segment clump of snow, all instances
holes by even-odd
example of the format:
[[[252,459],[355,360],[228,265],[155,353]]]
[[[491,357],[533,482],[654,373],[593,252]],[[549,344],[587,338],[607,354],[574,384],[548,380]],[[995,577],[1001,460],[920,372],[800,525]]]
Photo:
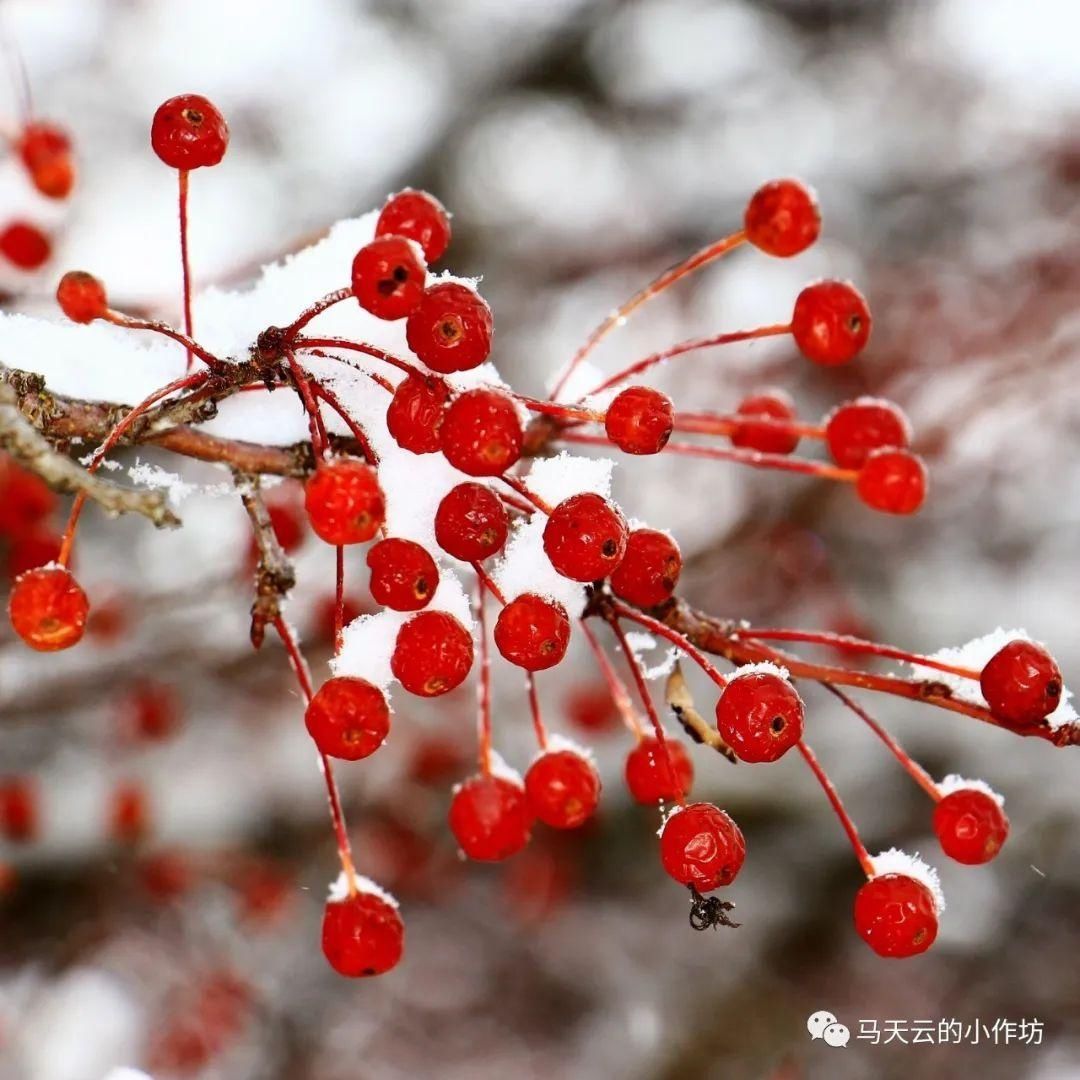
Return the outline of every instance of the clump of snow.
[[[491,750],[489,758],[489,770],[491,775],[508,782],[520,788],[524,787],[523,780],[521,774],[507,763],[498,752]]]
[[[553,457],[537,459],[533,464],[527,478],[528,487],[534,493],[553,506],[576,494],[592,492],[608,498],[611,491],[611,475],[615,464],[611,459],[588,457],[563,451]]]
[[[527,591],[561,603],[572,619],[581,614],[585,601],[585,586],[559,574],[550,563],[543,546],[543,533],[548,519],[543,515],[535,512],[530,519],[520,521],[514,526],[500,559],[492,572],[493,579],[508,601]]]
[[[595,769],[596,761],[593,751],[589,748],[559,733],[548,735],[546,748],[537,751],[532,761],[537,760],[546,753],[570,752],[590,763]]]
[[[785,667],[766,661],[739,666],[729,677],[729,681],[752,674],[770,674],[789,682],[790,677],[789,672]]]
[[[977,779],[967,779],[955,774],[949,774],[937,784],[938,789],[943,797],[961,790],[976,790],[990,797],[1000,806],[1004,806],[1005,798],[993,789],[985,781]]]
[[[943,648],[929,655],[931,659],[954,666],[968,668],[978,673],[997,652],[1011,641],[1021,640],[1043,645],[1022,629],[1005,630],[999,626],[995,631],[974,639],[960,646]],[[983,696],[977,679],[970,679],[917,664],[907,664],[916,680],[948,686],[953,697],[961,701],[986,708],[988,704]],[[1053,730],[1076,723],[1080,718],[1071,703],[1074,692],[1063,686],[1060,702],[1055,710],[1046,719],[1047,725]]]
[[[932,894],[937,912],[939,916],[945,909],[945,900],[937,871],[918,856],[909,854],[897,848],[892,848],[871,858],[875,876],[890,874],[899,874],[915,879],[926,886]]]
[[[333,675],[363,678],[385,691],[394,680],[390,665],[398,631],[411,615],[387,609],[371,614],[361,615],[344,628],[341,651],[329,662]]]
[[[359,875],[354,875],[354,881],[357,891],[370,894],[376,896],[395,909],[399,908],[399,903],[395,897],[369,878]],[[328,898],[329,902],[341,902],[347,899],[350,894],[349,879],[343,870],[329,887]]]
[[[660,824],[657,830],[657,836],[661,838],[669,822],[679,813],[683,811],[686,807],[677,803],[668,808],[661,807],[661,817]]]

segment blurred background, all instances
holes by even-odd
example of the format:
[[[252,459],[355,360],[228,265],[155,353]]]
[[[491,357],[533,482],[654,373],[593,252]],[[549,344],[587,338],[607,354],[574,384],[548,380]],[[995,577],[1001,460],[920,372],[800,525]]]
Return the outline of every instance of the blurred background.
[[[229,157],[192,183],[192,253],[198,281],[242,285],[255,269],[409,184],[430,189],[454,212],[453,270],[480,275],[497,324],[496,363],[517,389],[534,394],[610,308],[667,265],[739,224],[746,197],[765,179],[796,174],[817,188],[826,220],[823,242],[790,263],[742,250],[659,301],[606,342],[596,360],[609,369],[684,337],[785,320],[800,286],[821,274],[855,278],[875,310],[874,341],[850,369],[813,370],[782,342],[703,353],[656,378],[682,408],[730,410],[748,390],[783,385],[809,420],[860,392],[887,395],[908,410],[933,479],[929,504],[912,520],[874,516],[846,488],[704,462],[638,461],[616,473],[627,512],[675,532],[687,563],[681,592],[702,609],[768,624],[853,630],[923,651],[1015,626],[1050,644],[1068,678],[1080,679],[1080,452],[1080,65],[1075,61],[1080,12],[1070,0],[445,0],[308,0],[267,5],[246,0],[3,0],[0,117],[5,133],[21,121],[23,63],[36,114],[67,127],[76,143],[78,185],[62,206],[36,195],[10,152],[0,163],[0,227],[29,222],[49,238],[45,264],[29,273],[0,257],[4,309],[55,316],[52,294],[61,271],[82,266],[104,277],[116,302],[177,316],[179,285],[174,176],[149,151],[148,121],[163,98],[189,90],[209,95],[231,122]],[[166,1077],[350,1080],[354,1078],[805,1077],[1080,1077],[1080,808],[1075,755],[943,712],[867,700],[930,771],[982,777],[1006,795],[1013,833],[998,860],[977,870],[945,862],[931,833],[929,803],[865,730],[823,695],[808,697],[808,733],[874,851],[897,844],[939,865],[949,903],[934,950],[902,964],[875,958],[850,926],[859,871],[814,781],[792,756],[766,770],[697,751],[697,794],[726,806],[744,828],[750,854],[731,895],[742,928],[698,935],[688,927],[686,898],[658,866],[655,814],[629,804],[620,776],[628,741],[582,651],[541,686],[551,725],[596,748],[606,783],[601,817],[581,835],[544,835],[503,867],[460,863],[444,823],[450,785],[472,768],[472,689],[425,708],[399,700],[392,743],[372,761],[341,771],[360,866],[401,899],[408,928],[406,960],[388,977],[355,985],[332,974],[317,947],[324,891],[336,868],[323,793],[287,668],[275,643],[254,654],[247,642],[251,557],[245,516],[236,501],[196,487],[182,505],[182,532],[88,513],[76,569],[97,604],[87,643],[61,658],[32,655],[0,629],[0,1079],[99,1080],[121,1064]],[[1041,1020],[1041,1044],[884,1045],[857,1038],[860,1022],[956,1020]],[[301,529],[292,538],[301,578],[289,611],[324,673],[333,558]],[[531,756],[527,705],[514,676],[497,684],[496,741],[518,767]],[[65,508],[44,506],[33,540],[3,547],[9,573],[55,537]],[[809,1040],[804,1020],[825,1008],[853,1029],[846,1051]],[[298,520],[295,490],[273,492],[281,529]],[[226,474],[184,466],[193,485],[217,485]]]

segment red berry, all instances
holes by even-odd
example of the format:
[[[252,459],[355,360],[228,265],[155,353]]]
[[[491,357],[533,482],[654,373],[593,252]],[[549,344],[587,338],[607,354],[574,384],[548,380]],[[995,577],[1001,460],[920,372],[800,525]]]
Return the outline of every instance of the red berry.
[[[330,679],[321,686],[308,704],[305,715],[307,730],[321,752],[331,757],[352,761],[368,757],[382,745],[389,733],[390,719],[387,702],[380,689],[364,679],[346,676],[339,676]]]
[[[629,532],[624,558],[610,576],[611,587],[619,597],[636,606],[647,608],[663,603],[671,596],[678,582],[682,566],[681,554],[676,541],[666,534],[652,529],[640,528]]]
[[[595,732],[604,732],[610,730],[619,723],[620,714],[609,687],[604,683],[585,683],[572,688],[566,696],[564,703],[564,712],[573,724],[584,731]]]
[[[906,875],[891,873],[875,877],[862,886],[855,897],[854,919],[857,932],[878,955],[891,958],[904,958],[924,952],[933,944],[938,932],[938,917],[936,903],[930,889],[923,883]]]
[[[174,733],[180,723],[181,711],[177,694],[169,685],[147,679],[133,687],[122,706],[122,717],[125,733],[130,737],[143,740],[161,740]]]
[[[734,446],[767,453],[789,454],[798,446],[799,434],[783,426],[760,422],[747,421],[737,423],[730,437]],[[745,397],[736,410],[739,415],[763,417],[790,422],[796,420],[796,409],[789,395],[781,390],[771,390]]]
[[[702,802],[678,808],[665,820],[660,837],[661,862],[668,874],[681,885],[692,885],[700,891],[707,892],[732,883],[741,869],[745,856],[745,842],[740,829],[728,814],[711,804]]]
[[[33,225],[23,222],[13,222],[0,232],[0,251],[16,268],[26,271],[38,270],[51,256],[51,243],[47,235]]]
[[[374,545],[368,552],[366,562],[371,571],[370,591],[376,602],[397,611],[417,611],[428,605],[439,583],[439,571],[430,554],[419,544],[406,539],[388,538]]]
[[[456,486],[441,500],[435,519],[435,535],[439,546],[451,556],[468,562],[481,561],[498,553],[506,543],[509,525],[505,508],[497,496],[488,488],[478,483],[466,482]]]
[[[11,541],[6,558],[6,568],[9,579],[14,580],[26,571],[44,566],[57,560],[61,547],[61,538],[49,529],[38,527],[19,534]]]
[[[569,497],[553,509],[543,534],[544,550],[555,569],[563,576],[580,582],[593,582],[607,577],[620,563],[625,555],[628,539],[628,524],[619,509],[597,494],[588,492]]]
[[[404,944],[404,926],[395,906],[372,892],[361,891],[341,899],[328,901],[325,908],[322,931],[322,950],[331,967],[341,975],[351,978],[383,974],[396,966],[402,957]]]
[[[600,793],[600,779],[593,764],[580,753],[570,750],[545,751],[532,763],[525,777],[525,790],[530,810],[537,819],[554,828],[568,829],[580,827],[596,812]]]
[[[150,827],[150,813],[145,792],[140,785],[130,782],[122,782],[115,787],[109,798],[107,821],[108,834],[113,840],[126,844],[134,844],[144,838]]]
[[[771,762],[778,759],[802,738],[804,719],[804,706],[797,692],[787,680],[771,672],[750,672],[733,676],[722,691],[715,709],[718,731],[741,761],[755,763]]]
[[[566,652],[570,635],[570,624],[565,608],[559,602],[526,592],[506,604],[500,612],[494,628],[494,641],[501,655],[510,662],[531,672],[544,670],[559,664]]]
[[[379,216],[375,229],[376,237],[391,234],[405,237],[420,245],[428,264],[435,263],[445,252],[452,237],[449,216],[440,202],[433,196],[423,191],[411,189],[404,189],[388,199]]]
[[[39,810],[36,790],[28,780],[17,777],[0,782],[0,834],[9,841],[15,843],[29,842],[36,837],[39,827]]]
[[[634,386],[621,391],[610,404],[605,415],[605,428],[608,438],[620,449],[629,454],[646,455],[658,453],[668,442],[674,426],[674,410],[671,400],[664,394],[645,386]]]
[[[797,346],[807,359],[824,366],[834,366],[848,363],[864,348],[870,336],[872,321],[868,305],[856,288],[849,282],[826,280],[809,285],[797,296],[792,319],[792,332]]]
[[[916,512],[924,502],[927,488],[927,476],[925,466],[920,458],[906,450],[883,448],[870,452],[859,471],[856,483],[857,494],[865,504],[879,511],[896,514],[910,514]]]
[[[409,375],[397,386],[387,411],[387,426],[391,435],[401,447],[416,454],[434,453],[441,448],[441,429],[449,393],[447,387],[440,379]]]
[[[0,457],[0,533],[10,538],[16,537],[39,523],[56,508],[57,497],[39,476],[21,467],[9,458]]]
[[[75,171],[71,155],[71,142],[65,131],[50,123],[43,121],[32,121],[25,126],[17,142],[18,151],[36,189],[48,197],[58,199],[66,198],[74,187]]]
[[[60,566],[49,566],[28,571],[20,576],[14,584],[9,600],[9,613],[13,628],[26,644],[39,651],[58,651],[75,645],[83,635],[89,607],[86,596],[69,571]]]
[[[329,462],[320,462],[305,488],[305,507],[313,530],[326,544],[341,545],[366,542],[374,536],[385,520],[385,502],[376,471],[365,463],[354,458],[342,457]]]
[[[668,737],[665,741],[671,764],[670,768],[657,739],[652,736],[644,736],[627,756],[624,775],[628,790],[635,801],[644,805],[653,805],[661,801],[670,802],[690,793],[694,775],[693,765],[682,743]]]
[[[494,476],[502,474],[519,459],[522,450],[523,434],[520,420],[513,401],[505,394],[495,390],[479,388],[463,393],[454,400],[445,414],[441,435],[443,453],[451,465],[470,476]]]
[[[744,227],[748,241],[769,255],[787,257],[799,254],[815,242],[821,230],[821,216],[814,193],[799,181],[792,179],[783,179],[764,184],[750,199],[744,215]]]
[[[988,862],[996,856],[1008,836],[1009,822],[999,801],[986,792],[973,788],[962,788],[949,793],[937,803],[933,816],[933,827],[943,850],[948,856],[963,864],[976,865]]]
[[[154,152],[167,165],[180,171],[216,165],[222,160],[228,146],[229,134],[227,123],[218,109],[205,97],[195,94],[184,94],[167,99],[157,110],[152,121],[151,142]]]
[[[473,663],[473,641],[468,631],[453,615],[439,611],[425,611],[413,617],[400,628],[391,659],[392,672],[406,690],[421,697],[435,697],[453,690],[465,679]]]
[[[1059,706],[1063,687],[1061,672],[1053,657],[1042,647],[1032,642],[1016,639],[1003,646],[983,667],[980,678],[980,687],[994,717],[1010,727],[1020,730],[1038,725]]]
[[[449,825],[462,851],[471,859],[482,861],[499,861],[514,855],[524,847],[529,839],[532,821],[524,790],[520,783],[500,776],[477,774],[467,780],[454,790],[449,812]]]
[[[490,353],[493,324],[490,308],[481,296],[467,286],[454,282],[440,282],[425,290],[418,305],[408,318],[406,333],[409,348],[432,370],[445,374],[473,369],[484,362]]]
[[[107,297],[103,283],[91,274],[81,271],[70,271],[62,277],[57,288],[57,300],[62,311],[72,321],[85,324],[104,316],[107,310]]]
[[[905,449],[910,443],[910,428],[906,417],[900,408],[888,401],[872,398],[860,398],[838,406],[828,417],[826,423],[826,442],[830,453],[837,465],[847,469],[860,469],[870,453],[881,448]]]
[[[352,265],[352,289],[361,307],[381,319],[396,320],[407,318],[418,306],[425,287],[427,271],[411,243],[402,236],[382,236],[375,239],[357,252]]]

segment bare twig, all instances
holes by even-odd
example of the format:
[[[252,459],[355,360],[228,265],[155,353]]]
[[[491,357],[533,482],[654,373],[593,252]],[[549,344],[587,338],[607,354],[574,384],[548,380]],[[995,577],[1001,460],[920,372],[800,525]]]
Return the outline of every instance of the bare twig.
[[[716,729],[707,722],[696,709],[692,696],[681,669],[681,665],[677,661],[666,682],[665,691],[665,698],[675,717],[693,741],[712,747],[733,763],[737,763],[737,759],[731,747],[727,745]]]
[[[251,521],[259,554],[255,575],[255,597],[251,610],[251,642],[257,650],[263,642],[267,624],[273,624],[282,616],[281,603],[296,582],[294,569],[277,540],[266,505],[261,493],[258,477],[237,473],[236,480],[243,504]]]

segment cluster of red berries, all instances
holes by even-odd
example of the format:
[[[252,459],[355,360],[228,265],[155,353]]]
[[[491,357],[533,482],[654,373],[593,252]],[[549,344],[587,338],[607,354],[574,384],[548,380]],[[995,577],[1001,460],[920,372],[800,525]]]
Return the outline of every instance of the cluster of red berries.
[[[745,837],[724,810],[704,802],[687,803],[695,773],[684,746],[666,735],[619,620],[629,620],[666,638],[708,673],[719,690],[715,706],[716,744],[744,763],[770,763],[797,747],[815,771],[820,770],[804,740],[805,706],[774,653],[725,677],[661,618],[671,610],[683,563],[677,542],[661,530],[630,526],[617,504],[597,493],[580,491],[549,507],[513,469],[527,452],[537,452],[526,410],[544,416],[540,450],[560,439],[613,446],[630,455],[699,451],[699,445],[671,443],[675,430],[730,438],[722,457],[852,482],[863,502],[878,510],[907,515],[924,501],[926,478],[903,413],[893,404],[863,397],[839,406],[817,427],[799,423],[791,399],[774,390],[746,397],[732,416],[679,413],[670,398],[645,384],[622,387],[601,414],[579,402],[538,401],[489,384],[461,390],[454,376],[479,368],[492,353],[493,321],[489,306],[470,284],[427,274],[451,242],[450,218],[439,202],[425,192],[406,190],[390,197],[378,217],[374,236],[352,259],[350,285],[319,301],[287,331],[275,378],[290,379],[308,412],[317,464],[304,486],[304,515],[316,537],[337,548],[365,543],[370,595],[379,606],[402,614],[390,657],[390,672],[406,691],[427,699],[447,694],[480,668],[481,769],[453,789],[448,824],[464,854],[480,861],[502,861],[525,848],[536,821],[559,830],[579,828],[597,812],[601,779],[588,753],[544,731],[533,678],[566,657],[575,612],[540,589],[504,596],[484,566],[506,548],[514,522],[542,522],[542,551],[551,568],[587,596],[617,636],[652,727],[643,731],[623,686],[587,630],[608,686],[638,738],[625,763],[626,786],[639,804],[668,806],[660,836],[660,861],[672,878],[699,895],[732,883],[745,859]],[[289,358],[313,347],[352,347],[392,366],[399,379],[372,378],[372,393],[390,392],[384,421],[395,444],[413,455],[440,454],[465,477],[441,498],[433,522],[436,548],[476,571],[481,617],[488,594],[501,605],[490,636],[503,659],[526,672],[540,751],[523,778],[502,766],[491,750],[488,645],[483,616],[479,643],[459,618],[433,604],[440,585],[438,552],[403,536],[388,535],[387,502],[377,462],[359,426],[324,386],[314,386],[348,423],[365,457],[332,452],[308,376]],[[344,875],[324,913],[323,950],[334,969],[351,976],[382,973],[402,956],[404,928],[394,902],[354,874],[329,759],[356,761],[377,753],[391,730],[390,708],[380,685],[340,670],[313,692],[292,634],[280,619],[276,625],[308,697],[305,724],[324,761]],[[630,302],[627,312],[679,277],[744,241],[777,258],[798,255],[819,237],[821,216],[811,191],[795,180],[764,185],[748,203],[741,232],[700,252]],[[789,333],[803,356],[824,367],[848,363],[868,344],[872,321],[866,301],[849,282],[821,281],[800,292],[789,323],[730,338]],[[88,618],[88,600],[67,568],[78,503],[56,563],[19,575],[8,602],[13,627],[27,644],[44,651],[66,648],[80,640]],[[909,955],[928,947],[936,931],[937,897],[917,876],[876,872],[862,850],[869,880],[856,899],[856,927],[881,955]],[[1014,640],[975,674],[994,720],[1023,734],[1042,729],[1063,694],[1060,672],[1044,649]],[[220,163],[228,146],[228,126],[213,104],[196,94],[164,102],[154,117],[150,141],[159,158],[180,173],[181,229],[188,171]],[[934,827],[947,854],[963,862],[985,862],[999,850],[1009,829],[998,800],[975,785],[946,791],[935,788]],[[328,306],[351,298],[377,319],[402,322],[412,359],[391,357],[366,343],[302,338],[298,330]],[[186,336],[109,311],[104,285],[88,273],[65,274],[56,293],[61,309],[76,323],[101,319],[178,338],[194,353],[185,262]],[[113,833],[131,839],[143,834],[150,818],[142,791],[123,787],[112,801]],[[270,525],[286,552],[300,544],[305,528],[296,506],[271,500]],[[823,440],[834,464],[789,458],[803,436]],[[341,580],[329,614],[339,649],[346,598]],[[596,389],[604,391],[683,348],[635,365]],[[583,424],[603,424],[604,437],[579,434]],[[621,315],[605,322],[591,344],[618,323]]]
[[[63,129],[48,121],[30,120],[10,140],[11,148],[18,158],[34,188],[48,199],[62,201],[70,196],[75,185],[76,175],[71,139]],[[35,222],[20,219],[9,222],[0,231],[0,254],[16,269],[27,272],[37,271],[48,261],[52,252],[52,241],[48,233]]]

